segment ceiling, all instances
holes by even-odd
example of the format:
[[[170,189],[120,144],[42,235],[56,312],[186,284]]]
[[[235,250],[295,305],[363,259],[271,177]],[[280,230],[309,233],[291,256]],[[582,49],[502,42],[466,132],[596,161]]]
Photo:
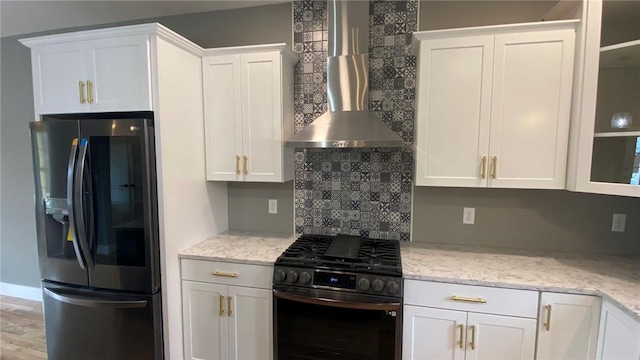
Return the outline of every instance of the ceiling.
[[[153,1],[149,0],[137,1],[115,1],[111,0],[101,1],[92,0],[78,1],[58,1],[46,0],[42,1],[20,0],[16,1],[0,0],[0,36],[4,37],[57,29],[112,23],[131,20],[182,14],[240,8],[287,2],[292,0],[237,0],[225,1],[221,0],[191,1]]]

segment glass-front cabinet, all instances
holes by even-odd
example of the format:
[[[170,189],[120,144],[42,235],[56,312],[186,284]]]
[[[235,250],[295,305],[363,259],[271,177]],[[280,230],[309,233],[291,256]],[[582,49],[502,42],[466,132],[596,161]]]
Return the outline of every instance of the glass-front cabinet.
[[[574,82],[574,106],[572,110],[572,139],[568,183],[569,190],[640,197],[640,25],[640,1],[596,0],[584,0],[582,11],[582,25],[577,35],[579,57]]]

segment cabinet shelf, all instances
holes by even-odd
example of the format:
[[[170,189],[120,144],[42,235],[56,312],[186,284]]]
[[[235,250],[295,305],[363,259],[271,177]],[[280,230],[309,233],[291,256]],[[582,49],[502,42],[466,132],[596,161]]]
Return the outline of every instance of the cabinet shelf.
[[[600,48],[600,64],[599,68],[635,68],[640,67],[640,40],[631,41],[603,47]]]
[[[594,133],[594,137],[598,138],[599,137],[632,137],[637,136],[635,137],[640,137],[640,130],[638,131],[629,131],[619,132],[621,131],[613,132],[600,132]]]

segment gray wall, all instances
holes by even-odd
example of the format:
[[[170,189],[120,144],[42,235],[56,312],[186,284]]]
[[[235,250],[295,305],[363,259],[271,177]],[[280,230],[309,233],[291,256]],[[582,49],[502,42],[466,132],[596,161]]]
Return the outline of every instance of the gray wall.
[[[491,25],[539,21],[557,2],[541,0],[528,1],[524,0],[510,1],[441,1],[421,0],[419,11],[419,31],[453,28]]]
[[[640,199],[611,196],[546,190],[492,189],[416,187],[414,193],[412,240],[418,242],[538,249],[632,255],[640,255]],[[612,213],[627,213],[625,233],[611,232]],[[475,225],[462,225],[463,207],[474,207],[476,211]]]
[[[1,155],[0,162],[1,170],[0,203],[2,215],[0,225],[0,281],[28,286],[39,286],[39,270],[38,266],[35,227],[35,217],[33,207],[33,186],[30,144],[28,122],[34,120],[33,97],[31,78],[30,51],[19,43],[16,37],[1,38],[1,49],[0,74],[1,84],[0,97]]]
[[[282,184],[276,183],[238,183],[230,182],[228,185],[229,207],[229,228],[233,230],[242,230],[293,233],[293,180]],[[268,199],[277,199],[278,214],[268,214]]]
[[[292,43],[292,26],[291,3],[243,9],[173,16],[89,27],[62,30],[2,38],[0,43],[1,65],[1,107],[0,111],[1,141],[1,178],[0,261],[0,282],[29,286],[39,286],[39,275],[35,234],[35,222],[33,210],[33,186],[29,137],[27,123],[34,119],[30,56],[29,50],[17,42],[20,38],[80,30],[138,23],[159,22],[203,47],[233,46],[283,42]],[[285,204],[290,203],[291,196],[271,187],[266,187],[259,192],[267,199],[278,199],[281,210],[280,217],[290,216],[288,226],[283,225],[281,231],[291,231],[293,224],[292,209],[287,214]],[[242,191],[233,191],[229,194],[230,212],[244,214],[246,218],[263,216],[263,209],[236,199]],[[273,224],[285,224],[284,220]],[[11,14],[2,13],[3,17]]]

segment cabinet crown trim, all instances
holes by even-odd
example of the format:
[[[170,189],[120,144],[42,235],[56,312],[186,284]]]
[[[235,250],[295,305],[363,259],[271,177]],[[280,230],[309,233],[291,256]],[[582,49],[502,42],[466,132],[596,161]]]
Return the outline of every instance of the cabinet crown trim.
[[[299,56],[291,50],[286,43],[275,43],[273,44],[254,45],[244,46],[239,46],[216,48],[204,49],[203,56],[210,56],[229,55],[253,53],[260,53],[272,51],[281,52],[290,62],[295,64],[299,60]]]
[[[533,31],[544,31],[568,29],[575,30],[580,22],[577,18],[572,20],[550,21],[496,25],[448,29],[434,30],[414,32],[412,42],[412,50],[414,54],[418,54],[420,41],[436,39],[485,35],[494,35],[506,33],[514,34],[513,33]]]
[[[158,23],[145,24],[117,27],[65,33],[29,38],[19,39],[19,42],[30,48],[45,45],[69,42],[89,40],[122,36],[146,34],[158,36],[191,53],[201,56],[203,51],[201,47],[190,41],[164,26]]]

